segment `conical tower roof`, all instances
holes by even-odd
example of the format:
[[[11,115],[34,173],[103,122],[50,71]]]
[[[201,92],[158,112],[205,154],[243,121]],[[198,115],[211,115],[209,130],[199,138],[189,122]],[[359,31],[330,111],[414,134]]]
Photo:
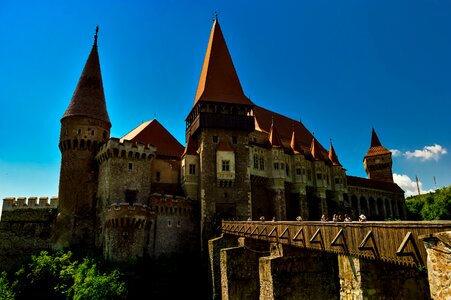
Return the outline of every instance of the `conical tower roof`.
[[[384,147],[382,145],[374,129],[375,128],[372,128],[372,132],[371,143],[370,147],[365,157],[372,156],[382,155],[387,154],[391,154],[391,152]]]
[[[313,137],[312,140],[310,151],[311,154],[314,160],[322,160],[321,151],[320,145],[319,144],[317,140]]]
[[[280,137],[274,124],[274,121],[272,121],[269,136],[269,141],[272,147],[282,147],[282,143]]]
[[[253,105],[253,103],[245,96],[231,57],[218,21],[216,18],[213,24],[201,73],[195,98],[194,105],[201,101],[217,102],[234,104]]]
[[[333,146],[331,141],[330,145],[329,156],[328,155],[330,162],[331,160],[332,165],[337,166],[341,166],[340,162],[339,161]]]
[[[301,151],[298,145],[297,139],[296,138],[296,134],[295,127],[293,124],[292,134],[291,139],[290,146],[292,150],[295,154],[300,153]]]
[[[79,116],[88,117],[110,123],[110,120],[107,112],[104,92],[97,46],[97,39],[98,27],[97,27],[93,45],[90,53],[76,87],[69,105],[62,118],[62,119],[73,116]]]

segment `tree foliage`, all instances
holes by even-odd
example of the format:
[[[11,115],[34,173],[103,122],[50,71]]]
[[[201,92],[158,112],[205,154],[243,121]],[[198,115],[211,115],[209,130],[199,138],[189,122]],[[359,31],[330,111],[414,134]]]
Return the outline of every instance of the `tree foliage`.
[[[75,299],[79,300],[90,299],[125,299],[127,293],[125,284],[121,279],[121,275],[119,271],[115,269],[110,269],[103,265],[99,267],[98,262],[101,260],[88,257],[79,260],[75,259],[71,251],[65,252],[62,251],[52,254],[47,251],[41,251],[39,255],[35,255],[31,256],[30,262],[22,266],[15,274],[15,279],[12,285],[12,290],[15,294],[15,299]]]
[[[409,214],[409,219],[416,220],[451,220],[451,185],[440,189],[438,189],[434,192],[422,195],[414,196],[406,198],[406,203]]]
[[[6,272],[2,272],[0,275],[0,299],[5,300],[14,300],[15,295],[7,277],[7,276]]]

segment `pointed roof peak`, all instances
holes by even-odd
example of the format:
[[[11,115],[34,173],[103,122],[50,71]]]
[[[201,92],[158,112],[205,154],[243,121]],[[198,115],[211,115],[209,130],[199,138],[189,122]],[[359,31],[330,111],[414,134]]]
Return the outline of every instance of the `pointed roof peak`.
[[[62,119],[72,116],[79,116],[88,117],[110,123],[110,120],[107,112],[100,65],[100,63],[97,46],[98,27],[97,26],[93,45],[78,82],[68,107],[63,116]]]
[[[382,146],[382,145],[378,137],[374,128],[373,126],[372,131],[371,144],[371,148],[372,147]]]
[[[299,148],[298,143],[296,138],[296,134],[295,125],[293,122],[292,127],[292,133],[290,145],[291,148],[295,154],[301,152]]]
[[[366,156],[374,156],[379,155],[390,154],[392,153],[383,146],[382,145],[378,137],[374,128],[373,126],[372,131],[371,144]]]
[[[318,142],[314,136],[312,138],[311,148],[310,146],[310,152],[314,160],[321,160],[321,153],[320,146]]]
[[[282,147],[282,143],[279,135],[275,125],[274,124],[274,117],[272,117],[272,121],[269,136],[269,141],[272,147]]]
[[[186,155],[198,155],[197,150],[197,144],[195,140],[193,139],[191,135],[188,138],[188,140],[186,146],[182,155],[182,157]]]
[[[207,48],[199,80],[195,98],[194,105],[201,101],[208,101],[234,104],[253,105],[249,98],[245,96],[231,57],[219,24],[216,12],[213,23]]]
[[[335,167],[336,166],[341,166],[341,165],[339,161],[333,146],[332,143],[332,139],[330,139],[330,145],[329,156],[328,154],[329,159]]]
[[[94,45],[97,46],[97,42],[98,36],[99,27],[97,24],[95,33],[94,38]]]

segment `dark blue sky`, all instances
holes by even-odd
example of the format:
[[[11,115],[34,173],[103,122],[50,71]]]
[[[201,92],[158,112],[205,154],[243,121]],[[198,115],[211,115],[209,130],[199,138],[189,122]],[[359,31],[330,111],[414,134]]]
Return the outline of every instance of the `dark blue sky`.
[[[219,21],[244,90],[254,103],[302,122],[327,149],[331,138],[340,161],[350,175],[366,177],[362,161],[369,147],[372,127],[376,130],[383,145],[395,152],[393,168],[395,179],[408,194],[416,193],[415,176],[419,177],[424,191],[435,189],[434,176],[438,187],[451,185],[450,133],[451,66],[451,0],[375,1],[368,0],[350,1],[94,1],[33,1],[1,0],[0,5],[0,105],[2,114],[0,120],[0,198],[11,196],[51,196],[57,194],[60,154],[58,149],[59,121],[69,102],[92,45],[96,24],[100,27],[98,44],[108,111],[113,125],[111,136],[121,137],[144,121],[156,118],[184,145],[185,118],[191,109],[215,11],[219,13]]]

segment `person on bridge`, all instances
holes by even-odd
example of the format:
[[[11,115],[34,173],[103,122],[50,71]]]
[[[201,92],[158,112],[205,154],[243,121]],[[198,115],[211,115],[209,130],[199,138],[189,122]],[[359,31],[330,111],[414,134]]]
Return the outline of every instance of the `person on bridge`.
[[[359,221],[361,222],[365,222],[366,220],[366,216],[363,214],[362,213],[359,217]]]
[[[327,216],[324,214],[323,214],[321,218],[321,222],[327,222],[328,220]]]
[[[351,217],[347,214],[345,214],[344,222],[352,222],[352,221]]]

